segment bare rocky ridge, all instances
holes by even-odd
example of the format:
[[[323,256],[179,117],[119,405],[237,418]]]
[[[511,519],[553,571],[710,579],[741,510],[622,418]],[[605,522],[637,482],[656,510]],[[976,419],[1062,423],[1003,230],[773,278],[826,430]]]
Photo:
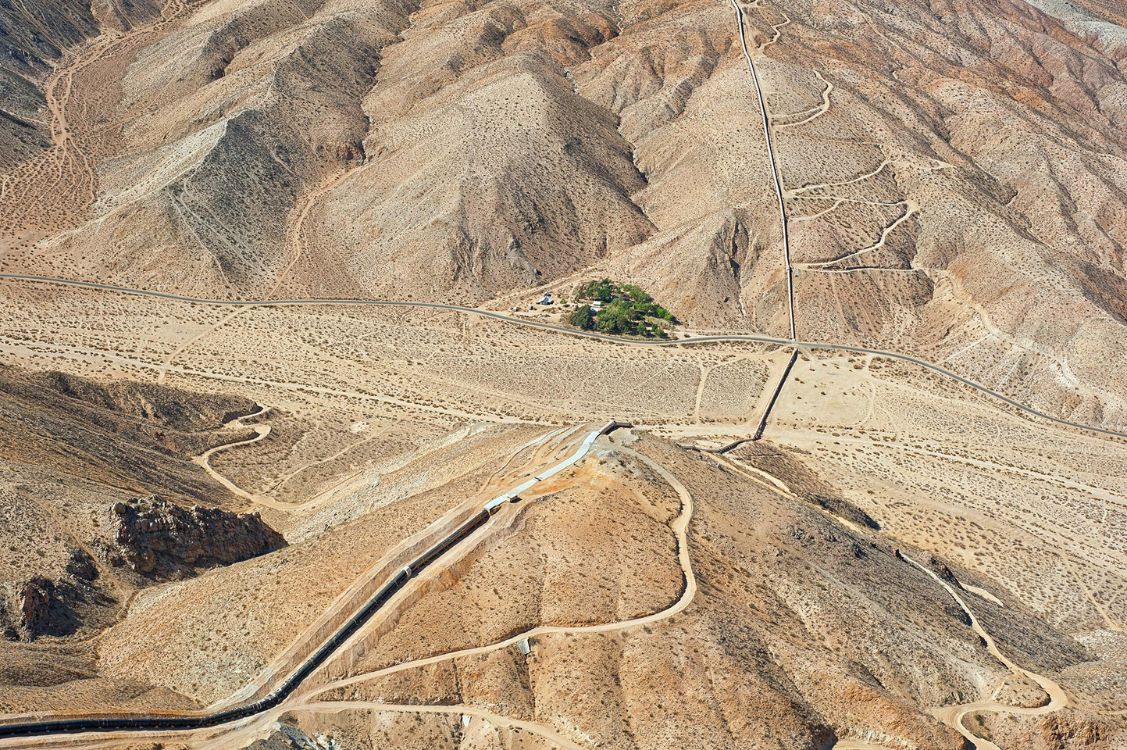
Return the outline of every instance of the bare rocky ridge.
[[[84,626],[93,629],[105,626],[112,617],[111,609],[115,603],[111,593],[97,582],[100,572],[95,560],[85,550],[77,548],[70,551],[63,573],[56,578],[34,575],[22,581],[0,583],[3,594],[0,610],[0,627],[6,640],[33,640],[41,635],[71,636]]]
[[[150,578],[181,577],[203,568],[234,563],[274,551],[285,545],[284,538],[264,523],[258,513],[238,514],[221,509],[194,506],[189,509],[174,505],[155,496],[116,503],[111,510],[113,517],[113,541],[122,561],[137,573]]]
[[[54,583],[49,579],[41,577],[35,577],[21,584],[17,590],[16,599],[17,614],[20,626],[30,635],[40,634],[46,630],[49,622],[51,605],[54,594]]]
[[[237,416],[255,411],[255,404],[248,399],[189,394],[181,390],[144,383],[120,382],[105,384],[57,372],[28,372],[0,366],[0,459],[22,463],[39,462],[75,477],[132,489],[137,493],[156,491],[167,497],[190,502],[207,497],[211,503],[229,499],[224,489],[213,486],[189,458],[211,447],[237,439],[219,430]]]

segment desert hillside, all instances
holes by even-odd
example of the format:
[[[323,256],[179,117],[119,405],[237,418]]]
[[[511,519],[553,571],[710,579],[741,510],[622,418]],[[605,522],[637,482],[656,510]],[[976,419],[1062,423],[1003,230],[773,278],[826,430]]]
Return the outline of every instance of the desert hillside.
[[[168,0],[0,2],[0,540],[0,748],[590,750],[1121,750],[1127,746],[1127,255],[1127,11],[1111,0],[973,2],[769,0]]]
[[[508,304],[512,294],[537,286],[562,288],[592,269],[627,277],[658,293],[693,328],[787,335],[792,315],[798,337],[914,353],[1058,415],[1114,427],[1124,420],[1116,375],[1125,358],[1124,203],[1124,36],[1115,4],[1007,3],[940,8],[928,3],[748,3],[737,19],[728,3],[549,4],[510,0],[479,4],[328,0],[214,1],[164,6],[96,4],[83,13],[56,4],[10,8],[12,117],[8,121],[0,269],[213,297],[345,296]],[[757,68],[767,111],[761,112],[743,55],[745,45]],[[784,247],[777,201],[782,198],[789,230]],[[764,115],[775,147],[766,149]]]
[[[69,390],[103,404],[107,394],[147,394],[147,420],[168,419],[160,409],[169,393],[185,405],[177,419],[193,420],[197,441],[173,450],[223,489],[222,506],[260,521],[284,537],[287,546],[243,561],[142,579],[128,569],[129,605],[87,622],[88,641],[47,634],[11,647],[21,670],[7,676],[10,713],[58,714],[218,709],[267,690],[425,545],[474,509],[576,451],[584,432],[607,418],[635,414],[636,426],[596,440],[590,454],[490,521],[428,569],[280,707],[229,731],[148,735],[167,747],[301,747],[323,735],[343,747],[766,747],[961,748],[968,734],[1003,748],[1115,748],[1122,740],[1123,621],[1127,618],[1127,579],[1122,575],[1127,441],[1039,420],[958,382],[905,363],[849,354],[802,355],[782,393],[764,438],[722,455],[710,450],[752,431],[787,351],[769,344],[682,344],[675,348],[603,343],[457,313],[329,308],[246,309],[214,333],[231,312],[93,290],[41,289],[16,293],[3,351],[29,369],[10,377],[15,382],[61,382],[40,374],[50,364],[108,383],[100,389],[71,375]],[[47,648],[76,660],[46,679],[38,660]],[[65,489],[35,501],[45,507],[76,501],[83,485],[67,479]],[[104,304],[113,327],[77,323],[76,310]],[[71,401],[42,398],[35,409],[52,414]],[[137,414],[131,396],[117,395],[114,409]],[[119,341],[146,338],[137,351],[123,351]],[[61,459],[46,452],[35,460],[45,469]]]

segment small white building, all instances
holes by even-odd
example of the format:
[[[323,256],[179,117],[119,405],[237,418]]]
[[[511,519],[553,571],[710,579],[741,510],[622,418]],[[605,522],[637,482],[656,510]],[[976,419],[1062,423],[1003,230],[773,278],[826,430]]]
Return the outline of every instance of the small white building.
[[[543,296],[538,303],[541,305],[550,305],[554,304],[553,298],[550,292],[545,292]]]
[[[525,638],[518,641],[517,645],[518,649],[522,656],[527,657],[531,654],[531,646],[528,638]]]

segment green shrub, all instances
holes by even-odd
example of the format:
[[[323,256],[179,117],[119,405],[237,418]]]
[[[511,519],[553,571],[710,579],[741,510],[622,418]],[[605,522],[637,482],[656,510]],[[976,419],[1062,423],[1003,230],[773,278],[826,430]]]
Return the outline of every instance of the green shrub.
[[[617,300],[608,304],[596,314],[596,330],[606,333],[616,334],[633,333],[636,322],[637,312],[630,303],[624,300]]]
[[[635,284],[619,284],[609,279],[587,281],[578,287],[575,294],[576,300],[600,301],[605,305],[597,312],[588,305],[583,305],[568,317],[569,323],[585,330],[596,330],[608,334],[668,338],[668,332],[662,322],[676,324],[676,318],[667,310],[653,301],[653,297]]]
[[[609,302],[613,300],[617,286],[609,279],[605,278],[597,281],[591,281],[579,288],[576,293],[577,299],[585,299]]]
[[[570,324],[584,330],[592,330],[595,325],[595,318],[592,309],[589,305],[583,305],[570,314],[567,321]]]

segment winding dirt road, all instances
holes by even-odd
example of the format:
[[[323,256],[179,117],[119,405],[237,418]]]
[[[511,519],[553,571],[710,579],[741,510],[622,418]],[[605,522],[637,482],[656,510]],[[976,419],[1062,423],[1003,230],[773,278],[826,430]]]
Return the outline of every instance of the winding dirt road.
[[[308,676],[339,658],[356,639],[363,636],[372,614],[403,600],[401,591],[430,564],[457,548],[467,550],[479,542],[497,508],[520,496],[526,497],[540,483],[577,464],[589,454],[598,438],[625,424],[613,421],[587,433],[572,453],[474,511],[463,503],[426,529],[401,542],[374,567],[334,600],[328,610],[245,687],[199,714],[153,716],[138,714],[114,716],[40,717],[29,723],[0,724],[0,745],[7,746],[9,741],[47,740],[59,734],[85,735],[127,730],[135,737],[179,736],[199,732],[213,733],[215,727],[228,725],[234,734],[257,731],[295,704],[296,690]],[[686,534],[691,502],[672,525],[678,537],[683,564],[687,564]],[[669,615],[659,613],[636,620],[577,630],[598,632],[628,624],[643,624]],[[668,612],[680,611],[697,591],[689,569],[690,580],[683,595]],[[399,556],[413,550],[411,540],[430,540],[418,555],[400,560]],[[251,705],[245,702],[261,694],[266,685],[286,677],[272,692]],[[257,441],[261,436],[214,448],[203,455]],[[231,421],[228,425],[240,424],[242,420],[265,413],[266,406],[256,412]],[[410,559],[409,563],[394,577],[384,573]],[[225,736],[219,741],[230,744],[232,737]],[[316,645],[314,652],[306,649],[311,643]]]
[[[802,349],[826,349],[894,359],[920,366],[1002,401],[1028,415],[1062,425],[1127,440],[1127,433],[1082,424],[1045,414],[942,367],[910,355],[832,343],[799,341],[797,334],[786,196],[775,150],[770,114],[757,68],[746,38],[744,10],[737,0],[730,0],[739,30],[739,39],[758,101],[780,219],[786,281],[789,334],[787,339],[749,334],[702,336],[674,341],[637,341],[522,319],[491,310],[435,303],[377,300],[322,299],[211,300],[82,281],[15,274],[0,274],[0,280],[56,284],[198,304],[235,306],[234,310],[211,328],[193,337],[172,353],[161,366],[159,380],[163,380],[174,359],[199,340],[252,307],[355,305],[425,308],[481,316],[546,331],[632,346],[680,346],[727,342],[753,342],[791,346],[791,355],[760,421],[754,440],[762,435],[772,409]],[[594,634],[616,632],[656,623],[678,615],[694,601],[698,588],[688,549],[688,529],[693,513],[693,498],[682,482],[658,461],[624,446],[615,449],[648,466],[673,488],[681,501],[681,512],[669,525],[676,539],[678,562],[683,574],[683,588],[677,599],[664,609],[628,620],[581,626],[540,625],[494,643],[435,655],[332,681],[288,701],[238,728],[235,733],[258,731],[285,712],[336,713],[353,710],[416,714],[425,713],[472,717],[503,729],[527,732],[567,750],[582,750],[582,746],[547,725],[510,718],[470,705],[408,705],[361,701],[317,700],[326,693],[394,674],[464,657],[483,655],[513,646],[522,640],[557,634]],[[1068,696],[1054,680],[1024,669],[1003,654],[957,590],[933,571],[905,555],[904,559],[942,585],[969,618],[972,631],[982,639],[989,653],[1010,671],[1039,685],[1049,702],[1037,707],[1009,706],[990,698],[934,709],[933,714],[981,750],[1001,750],[991,741],[973,734],[964,724],[966,716],[981,712],[998,712],[1037,717],[1069,706]],[[64,115],[74,71],[67,71],[47,87],[60,178],[66,161],[81,157],[81,173],[88,175],[91,193],[96,186],[90,162],[75,146]],[[270,424],[255,424],[253,437],[211,448],[192,460],[233,494],[251,502],[289,510],[293,507],[247,491],[214,470],[209,461],[216,453],[263,441],[270,433]],[[876,243],[843,257],[806,266],[819,269],[881,249],[892,230],[912,216],[917,207],[905,200],[903,214],[884,229]],[[317,197],[338,181],[339,177],[311,195],[299,214],[293,233],[294,248],[275,290],[301,256],[303,224]],[[825,85],[821,105],[799,114],[803,119],[777,127],[800,125],[825,113],[833,86],[818,75]],[[881,746],[858,740],[840,740],[834,747],[838,750],[878,750]],[[758,52],[776,41],[788,20],[772,26],[773,38],[756,48]],[[762,478],[775,485],[775,491],[789,493],[789,489],[770,474]],[[263,406],[258,412],[232,420],[231,427],[269,411]],[[737,441],[724,449],[730,450],[747,441]]]
[[[326,693],[388,675],[464,657],[486,654],[510,647],[522,640],[554,634],[595,634],[616,632],[641,627],[668,619],[683,611],[695,598],[698,588],[688,548],[688,529],[694,510],[692,495],[681,481],[664,466],[648,456],[621,445],[615,445],[616,450],[647,465],[675,490],[681,503],[680,513],[669,525],[676,539],[678,561],[684,580],[682,591],[676,600],[664,609],[632,619],[584,626],[539,626],[514,635],[502,641],[408,661],[393,666],[332,681],[312,690],[295,694],[290,700],[231,729],[230,733],[208,739],[201,745],[202,750],[218,750],[229,747],[236,740],[245,743],[261,737],[285,713],[293,711],[336,712],[357,709],[406,713],[439,713],[474,716],[499,727],[524,730],[541,737],[566,750],[584,750],[583,746],[561,735],[552,727],[493,714],[481,708],[459,704],[445,706],[388,704],[360,701],[335,701],[322,699]],[[542,441],[537,439],[523,447],[530,447]],[[154,739],[172,734],[152,734]]]
[[[272,500],[248,492],[214,470],[210,463],[210,458],[215,454],[238,447],[256,443],[264,439],[270,434],[271,428],[269,424],[257,424],[252,426],[256,433],[254,437],[233,442],[214,447],[193,458],[192,461],[203,468],[208,475],[235,495],[251,502],[267,505],[271,505]],[[243,425],[245,420],[260,416],[268,412],[270,407],[260,406],[259,410],[250,414],[237,417],[226,424],[224,428],[232,428]]]
[[[649,457],[623,446],[616,446],[616,450],[645,464],[661,476],[677,493],[681,504],[680,514],[669,524],[677,542],[678,562],[681,567],[684,583],[680,596],[668,607],[650,614],[621,621],[581,626],[559,626],[543,625],[520,632],[504,640],[486,645],[449,652],[411,661],[333,681],[309,693],[305,700],[312,700],[328,692],[399,672],[427,666],[459,658],[486,654],[513,646],[520,641],[553,634],[592,634],[616,632],[644,626],[670,618],[682,611],[694,600],[698,588],[688,549],[687,533],[694,509],[692,496],[682,482],[666,468]]]
[[[954,587],[938,576],[935,572],[903,553],[905,560],[931,577],[947,591],[968,617],[973,632],[981,638],[990,654],[1005,666],[1013,674],[1025,677],[1037,684],[1050,699],[1043,706],[1031,707],[1012,706],[998,702],[991,697],[970,703],[943,707],[933,710],[933,715],[956,730],[979,750],[1001,750],[995,743],[975,735],[964,725],[964,717],[979,712],[1006,713],[1027,716],[1042,716],[1069,706],[1068,696],[1056,682],[1044,676],[1022,668],[1002,653],[991,636],[981,625],[974,613]]]

